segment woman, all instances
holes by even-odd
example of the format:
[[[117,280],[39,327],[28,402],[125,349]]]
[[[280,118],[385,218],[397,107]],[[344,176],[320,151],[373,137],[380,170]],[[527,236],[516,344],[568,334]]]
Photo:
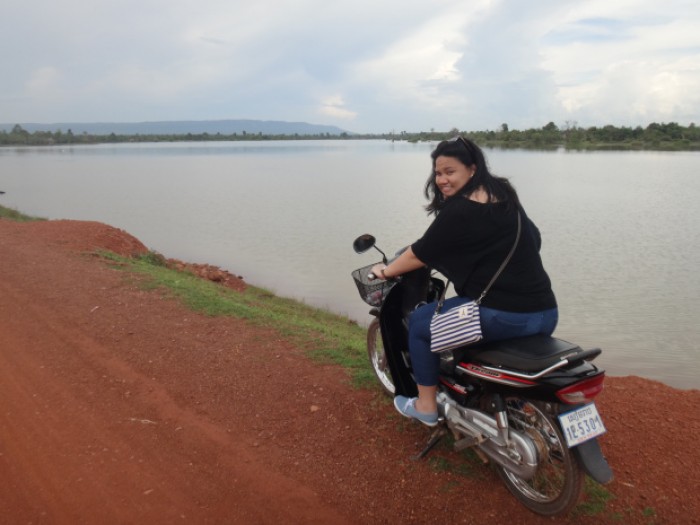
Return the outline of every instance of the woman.
[[[386,266],[376,265],[371,272],[383,279],[392,279],[404,273],[426,266],[438,270],[452,282],[457,295],[445,301],[443,311],[479,297],[506,258],[516,240],[519,213],[521,217],[522,231],[512,258],[492,286],[480,305],[481,326],[484,342],[537,334],[551,335],[557,325],[558,309],[549,278],[543,267],[539,252],[541,241],[538,229],[527,217],[520,204],[516,191],[505,178],[495,176],[489,172],[483,152],[475,143],[460,136],[451,140],[441,142],[432,153],[432,171],[425,188],[425,195],[431,201],[426,210],[436,217],[422,237],[396,259]],[[436,399],[440,356],[430,351],[430,321],[437,305],[433,303],[416,308],[409,321],[409,349],[418,391],[418,398],[394,397],[395,408],[404,416],[416,419],[429,426],[437,425],[438,416]]]

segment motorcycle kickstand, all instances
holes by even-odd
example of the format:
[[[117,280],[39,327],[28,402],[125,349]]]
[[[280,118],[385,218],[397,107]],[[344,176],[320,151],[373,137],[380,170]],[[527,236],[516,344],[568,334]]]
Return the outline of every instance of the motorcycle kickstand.
[[[421,459],[427,455],[447,433],[447,431],[444,427],[440,426],[433,432],[426,446],[419,454],[412,458],[412,459],[416,461]]]

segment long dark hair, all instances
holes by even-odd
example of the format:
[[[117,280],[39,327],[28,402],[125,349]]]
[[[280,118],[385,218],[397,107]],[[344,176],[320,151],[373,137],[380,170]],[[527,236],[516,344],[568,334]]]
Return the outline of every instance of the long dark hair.
[[[475,173],[463,188],[451,198],[466,197],[481,187],[487,193],[489,201],[505,202],[509,210],[518,208],[520,204],[516,191],[507,178],[496,176],[490,172],[483,152],[474,142],[460,135],[452,139],[440,142],[431,154],[432,162],[432,170],[425,186],[424,194],[431,202],[425,207],[429,214],[437,214],[443,206],[446,200],[436,185],[435,163],[438,156],[454,157],[468,167],[475,164],[476,168]]]

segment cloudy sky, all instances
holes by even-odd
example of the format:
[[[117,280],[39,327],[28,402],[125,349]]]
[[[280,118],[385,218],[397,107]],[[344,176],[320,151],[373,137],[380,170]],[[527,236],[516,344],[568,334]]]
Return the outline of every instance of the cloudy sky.
[[[137,0],[32,0],[7,2],[0,12],[0,123],[28,123],[236,119],[285,120],[335,125],[352,132],[497,129],[505,122],[512,129],[540,127],[551,121],[558,124],[646,126],[650,122],[700,123],[700,3],[696,0]]]

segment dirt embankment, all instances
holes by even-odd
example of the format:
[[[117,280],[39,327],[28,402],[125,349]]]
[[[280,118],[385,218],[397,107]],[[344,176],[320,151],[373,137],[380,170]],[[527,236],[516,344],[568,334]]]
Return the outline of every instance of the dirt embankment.
[[[127,233],[95,222],[57,221],[22,224],[0,219],[0,523],[354,523],[359,524],[448,522],[453,523],[700,524],[700,453],[696,443],[700,432],[700,390],[682,391],[637,377],[609,378],[598,403],[609,431],[601,443],[616,475],[605,510],[590,517],[581,512],[566,519],[547,520],[527,512],[508,493],[489,468],[440,448],[433,453],[433,462],[410,460],[428,437],[426,429],[401,419],[378,393],[350,389],[337,367],[317,365],[275,334],[230,318],[210,318],[195,314],[157,292],[142,290],[130,275],[112,269],[93,253],[105,249],[129,256],[146,248]],[[200,275],[243,287],[240,279],[205,266]],[[437,458],[459,468],[445,471]]]

